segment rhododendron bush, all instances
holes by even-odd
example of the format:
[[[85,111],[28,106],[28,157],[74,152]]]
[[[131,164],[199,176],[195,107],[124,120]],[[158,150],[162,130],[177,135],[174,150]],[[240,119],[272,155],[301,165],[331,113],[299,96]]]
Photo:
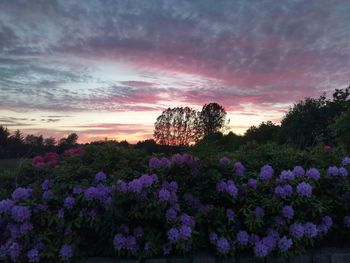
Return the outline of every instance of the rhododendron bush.
[[[51,153],[33,160],[32,167],[36,180],[16,189],[0,202],[0,256],[14,262],[38,262],[42,260],[59,259],[64,263],[77,257],[102,255],[121,257],[147,258],[155,256],[189,254],[196,250],[209,249],[224,257],[245,254],[253,254],[258,257],[274,255],[290,256],[301,252],[314,245],[319,245],[333,235],[344,236],[350,225],[350,190],[349,179],[350,157],[345,158],[327,168],[297,166],[275,171],[273,164],[261,164],[259,171],[249,171],[242,163],[224,156],[213,162],[204,162],[188,154],[176,154],[170,157],[153,157],[141,160],[139,168],[125,169],[121,166],[113,171],[95,171],[79,166],[83,158],[88,158],[82,150],[71,150],[60,156]]]

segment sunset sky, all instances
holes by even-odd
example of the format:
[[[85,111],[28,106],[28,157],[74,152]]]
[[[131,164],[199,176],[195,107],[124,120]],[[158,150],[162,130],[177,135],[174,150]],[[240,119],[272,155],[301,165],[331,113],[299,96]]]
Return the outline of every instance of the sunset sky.
[[[30,133],[59,138],[74,132],[78,133],[81,142],[107,138],[134,142],[152,137],[154,121],[166,107],[187,105],[199,110],[204,103],[217,102],[225,107],[231,120],[231,131],[242,134],[249,126],[268,120],[278,123],[290,105],[307,96],[318,96],[325,92],[329,95],[336,88],[344,88],[350,83],[350,0],[344,0],[205,0],[181,1],[123,0],[117,1],[99,0],[64,1],[44,0],[0,0],[0,125],[5,125],[11,130],[20,129],[26,134]]]

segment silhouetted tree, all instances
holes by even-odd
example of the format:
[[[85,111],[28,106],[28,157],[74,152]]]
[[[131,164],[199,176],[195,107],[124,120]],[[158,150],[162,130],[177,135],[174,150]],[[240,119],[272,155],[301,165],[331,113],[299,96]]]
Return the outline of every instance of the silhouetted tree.
[[[277,141],[278,137],[278,133],[281,126],[277,125],[270,121],[266,121],[268,122],[262,122],[258,127],[254,126],[252,126],[247,130],[246,131],[244,135],[244,139],[247,141],[252,141],[254,140],[259,143],[265,143],[271,141]]]
[[[175,108],[169,108],[162,113],[157,119],[155,125],[154,138],[157,143],[165,145],[188,145],[192,142],[197,141],[200,136],[197,129],[199,125],[198,120],[198,113],[194,110],[188,107],[179,107]]]
[[[208,103],[210,104],[205,104],[202,108],[201,112],[199,114],[200,127],[204,135],[208,135],[216,133],[220,131],[225,126],[226,122],[226,116],[227,114],[223,106],[222,106],[217,103]]]

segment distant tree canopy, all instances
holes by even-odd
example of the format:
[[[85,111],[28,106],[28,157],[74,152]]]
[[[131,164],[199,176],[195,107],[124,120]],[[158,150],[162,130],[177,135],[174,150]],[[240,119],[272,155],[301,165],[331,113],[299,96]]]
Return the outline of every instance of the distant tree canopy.
[[[333,95],[333,100],[326,99],[325,94],[316,99],[312,98],[308,98],[294,105],[284,117],[281,123],[280,139],[285,143],[290,143],[300,148],[303,148],[314,145],[318,141],[323,141],[326,143],[330,143],[334,141],[334,134],[330,127],[335,121],[336,117],[337,117],[345,112],[349,104],[350,86],[345,89],[337,89]]]
[[[262,122],[258,127],[254,126],[252,126],[246,131],[244,135],[244,139],[247,141],[255,141],[259,143],[265,143],[271,141],[276,141],[278,138],[279,133],[280,129],[280,126],[275,124],[271,121],[266,121],[268,122]]]
[[[188,145],[197,141],[205,136],[217,133],[224,127],[226,119],[226,111],[222,106],[216,103],[210,103],[203,106],[202,111],[198,112],[195,110],[188,107],[183,107],[169,108],[162,113],[157,119],[156,123],[155,123],[154,138],[157,143],[165,145]]]
[[[169,145],[188,145],[192,142],[196,142],[199,138],[198,129],[198,113],[194,110],[188,107],[177,107],[175,108],[169,108],[162,113],[157,119],[155,126],[154,137],[156,142],[160,144]]]
[[[226,116],[227,114],[223,106],[222,106],[217,103],[208,103],[210,104],[205,104],[202,108],[201,112],[199,114],[199,121],[200,127],[202,130],[204,136],[217,133],[218,132],[225,126],[226,120]]]

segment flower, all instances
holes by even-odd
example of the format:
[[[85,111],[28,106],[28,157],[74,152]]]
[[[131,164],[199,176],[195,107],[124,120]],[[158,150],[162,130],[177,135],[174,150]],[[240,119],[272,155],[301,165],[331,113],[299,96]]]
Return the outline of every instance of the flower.
[[[305,182],[302,182],[297,185],[296,190],[299,195],[303,197],[311,197],[312,193],[312,186],[309,184]]]
[[[5,199],[0,201],[0,216],[3,213],[9,212],[12,207],[13,207],[14,203],[12,200],[8,199]]]
[[[159,200],[164,201],[168,201],[170,198],[171,197],[170,193],[167,189],[163,188],[159,191],[158,198],[159,196]]]
[[[290,219],[292,219],[294,216],[294,208],[293,210],[292,206],[287,205],[283,207],[282,210],[282,214],[285,218]]]
[[[226,192],[232,196],[232,197],[236,197],[238,193],[238,190],[236,186],[232,180],[228,180],[227,183],[227,185]]]
[[[187,225],[182,225],[179,230],[179,234],[181,239],[187,240],[187,239],[191,238],[192,232],[192,228]]]
[[[124,248],[125,246],[126,238],[121,234],[117,234],[114,236],[113,243],[114,249],[119,251],[120,250]]]
[[[172,157],[172,163],[174,163],[178,165],[182,165],[184,162],[183,156],[180,154],[174,154]]]
[[[339,169],[339,174],[344,177],[348,175],[348,173],[346,169],[347,168],[342,167],[340,168]]]
[[[64,201],[64,207],[68,209],[72,209],[75,205],[76,201],[75,198],[71,197],[66,197]]]
[[[226,216],[229,222],[234,220],[235,214],[233,210],[231,209],[226,209]]]
[[[226,182],[222,180],[221,180],[217,183],[216,188],[218,192],[226,192],[227,186]]]
[[[182,214],[180,218],[180,219],[182,223],[182,224],[192,227],[194,227],[195,223],[194,219],[192,219],[194,218],[186,214]]]
[[[345,227],[350,227],[350,216],[345,216],[343,220]]]
[[[49,179],[45,179],[42,184],[41,186],[43,190],[48,190],[50,186],[50,180]]]
[[[262,258],[262,257],[266,257],[268,254],[269,253],[268,248],[264,242],[262,241],[258,241],[257,243],[256,241],[254,248],[254,252],[255,256]]]
[[[247,180],[249,181],[248,182],[247,185],[255,190],[256,188],[257,190],[257,184],[258,186],[257,180],[251,178]]]
[[[329,228],[333,225],[333,221],[331,217],[329,216],[324,216],[322,219],[322,223],[324,224]]]
[[[126,237],[125,246],[126,249],[132,252],[135,252],[137,249],[137,242],[135,237],[131,235],[130,235]]]
[[[342,160],[342,164],[343,166],[350,165],[350,157],[346,156],[348,157],[346,157]]]
[[[50,190],[47,190],[43,192],[42,197],[44,200],[49,200],[53,198],[54,197],[54,193]]]
[[[267,180],[271,179],[274,173],[274,172],[273,168],[269,165],[265,165],[262,167],[261,168],[259,176],[263,181],[267,181]]]
[[[287,171],[285,170],[281,172],[280,176],[280,180],[291,181],[295,179],[295,177],[294,173],[289,170]]]
[[[32,192],[32,189],[28,188],[17,187],[13,192],[11,196],[13,200],[17,201],[22,200],[27,200]]]
[[[46,152],[44,155],[44,159],[48,160],[47,161],[47,165],[48,164],[51,166],[56,166],[58,163],[58,155],[54,152]]]
[[[209,235],[209,240],[211,244],[215,245],[218,239],[218,237],[216,233],[214,232],[210,232]]]
[[[30,218],[31,214],[30,210],[28,208],[18,205],[14,206],[13,206],[11,210],[11,216],[14,221],[19,222],[23,222],[28,219]]]
[[[301,224],[297,223],[293,223],[289,228],[289,231],[292,237],[296,239],[301,239],[304,235],[304,226]]]
[[[304,171],[303,167],[299,166],[295,166],[293,169],[293,174],[297,177],[301,177],[305,175],[305,169]]]
[[[160,167],[160,162],[158,158],[154,157],[152,157],[149,161],[149,167],[152,169],[156,169]]]
[[[41,167],[45,165],[45,163],[44,159],[40,156],[36,156],[33,158],[33,162],[32,162],[35,167]]]
[[[176,220],[177,213],[175,209],[173,208],[169,208],[166,212],[166,218],[168,222],[174,222],[175,218]]]
[[[25,234],[33,229],[33,225],[29,222],[28,221],[24,222],[24,223],[20,225],[19,230],[19,232],[23,235]]]
[[[59,254],[62,260],[65,261],[69,260],[73,255],[73,249],[71,245],[65,244],[60,248]]]
[[[35,262],[39,262],[40,260],[39,252],[37,248],[34,248],[30,250],[27,253],[27,257],[29,262],[31,263]]]
[[[163,168],[168,168],[172,165],[171,164],[170,160],[165,157],[162,157],[159,162],[160,166]]]
[[[63,209],[59,209],[57,213],[57,217],[59,218],[63,218],[65,213],[64,214],[64,209],[62,208]]]
[[[256,207],[254,211],[254,214],[259,218],[263,218],[265,214],[265,210],[264,209],[260,207]]]
[[[245,172],[245,168],[241,162],[236,162],[234,165],[234,170],[237,176],[243,176],[244,172]]]
[[[107,175],[101,171],[102,172],[98,172],[95,176],[95,183],[102,183],[106,181],[107,177]]]
[[[229,158],[225,156],[221,157],[219,161],[219,165],[223,167],[224,166],[228,166],[231,162]]]
[[[21,251],[21,246],[16,242],[14,242],[10,244],[8,248],[8,252],[12,261],[15,262],[16,262],[19,256]]]
[[[239,231],[237,234],[237,242],[241,245],[247,245],[249,241],[249,234],[245,231]]]
[[[304,232],[305,236],[309,238],[313,238],[313,237],[317,236],[317,226],[314,224],[310,222],[309,222],[305,224],[304,225]]]
[[[168,240],[172,243],[174,243],[178,241],[179,239],[179,230],[175,228],[171,228],[168,232]]]
[[[219,253],[223,254],[227,254],[228,253],[230,249],[230,245],[227,239],[223,237],[221,237],[217,240],[216,245],[216,247]]]
[[[289,250],[291,247],[293,243],[291,239],[289,239],[285,236],[283,236],[278,242],[278,246],[281,252],[285,252]]]
[[[291,185],[287,184],[283,186],[277,186],[275,189],[275,195],[277,195],[279,197],[283,198],[283,199],[291,195],[292,195],[293,191],[293,189]]]
[[[337,176],[339,174],[339,170],[336,166],[332,166],[328,168],[327,173],[328,175],[333,176]]]
[[[142,227],[138,227],[134,229],[133,234],[136,238],[140,238],[144,236],[144,231]]]
[[[315,181],[318,181],[320,177],[320,172],[315,168],[311,168],[307,170],[306,175],[309,178]]]
[[[332,151],[332,147],[328,145],[325,145],[324,148],[324,152],[328,152],[327,153]]]

